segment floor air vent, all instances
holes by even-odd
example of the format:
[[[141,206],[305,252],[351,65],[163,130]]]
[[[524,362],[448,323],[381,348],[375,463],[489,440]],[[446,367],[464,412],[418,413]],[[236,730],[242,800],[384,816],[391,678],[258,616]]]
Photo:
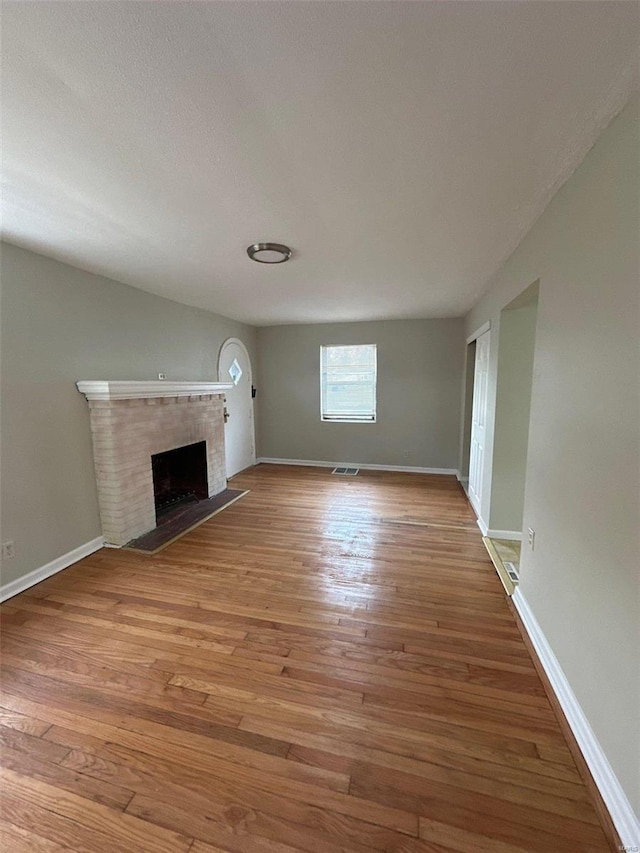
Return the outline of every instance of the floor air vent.
[[[345,475],[357,475],[359,472],[359,468],[339,467],[333,468],[332,474]]]
[[[503,563],[511,580],[517,583],[519,578],[515,565],[511,562],[505,562]]]

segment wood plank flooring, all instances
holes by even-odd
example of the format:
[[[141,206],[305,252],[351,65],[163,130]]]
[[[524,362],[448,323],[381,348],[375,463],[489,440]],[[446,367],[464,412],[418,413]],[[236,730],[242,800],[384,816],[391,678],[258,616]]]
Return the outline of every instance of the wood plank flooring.
[[[122,853],[272,853],[276,851],[436,853],[593,853],[610,849],[484,548],[472,512],[453,477],[365,472],[354,478],[337,477],[322,469],[259,465],[230,482],[250,494],[155,556],[105,549],[7,602],[2,608],[3,654],[1,708],[4,851]]]

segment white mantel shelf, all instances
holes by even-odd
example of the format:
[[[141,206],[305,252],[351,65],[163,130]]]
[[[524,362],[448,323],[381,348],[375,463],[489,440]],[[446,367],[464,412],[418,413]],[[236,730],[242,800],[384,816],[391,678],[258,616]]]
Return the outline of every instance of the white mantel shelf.
[[[87,400],[115,400],[145,398],[201,396],[223,393],[234,387],[232,383],[153,380],[133,381],[93,380],[81,380],[76,383],[78,390],[86,396]]]

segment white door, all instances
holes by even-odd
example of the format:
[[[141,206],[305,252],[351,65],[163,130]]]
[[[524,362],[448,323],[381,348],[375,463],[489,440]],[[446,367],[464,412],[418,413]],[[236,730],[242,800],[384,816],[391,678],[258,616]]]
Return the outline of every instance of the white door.
[[[220,351],[218,363],[218,377],[220,382],[233,382],[233,387],[225,392],[228,416],[225,426],[226,472],[228,478],[255,463],[255,446],[252,389],[252,376],[250,358],[244,345],[238,338],[229,338],[223,344]]]
[[[469,498],[478,515],[481,516],[481,503],[482,499],[487,408],[487,392],[488,378],[490,330],[477,337],[476,346],[472,412],[469,476]]]

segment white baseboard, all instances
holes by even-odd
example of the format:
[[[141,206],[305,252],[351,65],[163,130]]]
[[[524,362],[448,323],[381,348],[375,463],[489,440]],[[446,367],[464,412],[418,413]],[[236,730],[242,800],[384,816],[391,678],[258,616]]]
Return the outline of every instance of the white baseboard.
[[[487,525],[484,520],[481,516],[478,510],[475,506],[468,492],[468,478],[465,486],[465,481],[462,480],[460,481],[463,486],[464,490],[467,495],[468,500],[471,507],[476,516],[476,522],[484,538],[489,535],[489,530]]]
[[[619,835],[621,844],[626,850],[636,849],[640,844],[640,823],[577,699],[552,649],[519,586],[511,597],[514,603],[563,711]]]
[[[515,541],[522,541],[522,533],[518,531],[502,530],[489,528],[469,499],[471,505],[477,518],[477,523],[484,537],[494,538]],[[459,471],[456,471],[456,476],[468,497],[468,478],[462,478]]]
[[[458,470],[456,474],[457,479],[461,486],[468,499],[469,497],[469,480],[468,476],[463,478]]]
[[[313,467],[356,467],[363,470],[373,470],[428,474],[452,475],[456,475],[456,469],[442,468],[430,468],[411,466],[382,465],[352,462],[336,461],[327,461],[262,457],[258,457],[255,464],[270,464],[291,465]]]
[[[486,535],[491,538],[515,541],[522,541],[522,533],[517,531],[501,530],[489,528]]]
[[[83,544],[41,567],[35,569],[23,576],[0,587],[0,601],[4,601],[40,582],[75,563],[103,547],[104,541],[102,536]]]
[[[490,534],[487,526],[483,519],[479,516],[477,516],[477,520],[476,522],[481,531],[482,535],[486,537]],[[475,512],[475,507],[474,510]]]

